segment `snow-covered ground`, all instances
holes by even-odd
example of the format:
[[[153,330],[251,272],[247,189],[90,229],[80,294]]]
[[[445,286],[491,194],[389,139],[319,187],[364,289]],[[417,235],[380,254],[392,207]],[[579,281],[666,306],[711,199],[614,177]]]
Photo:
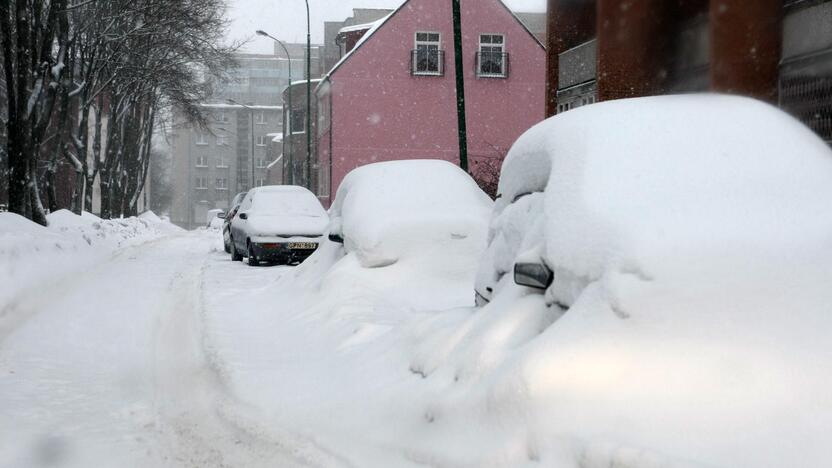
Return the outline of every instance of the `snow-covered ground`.
[[[691,101],[705,110],[685,111],[689,98],[650,101],[652,113],[641,113],[623,101],[574,110],[531,131],[509,157],[500,210],[510,203],[517,212],[490,226],[506,235],[485,258],[507,274],[526,232],[533,232],[537,258],[573,279],[568,312],[547,304],[557,292],[536,293],[505,279],[489,305],[474,309],[474,280],[485,253],[491,204],[462,172],[445,162],[371,165],[348,178],[331,211],[331,230],[344,238],[344,245],[328,241],[301,267],[254,268],[229,259],[217,230],[183,232],[155,219],[101,222],[56,212],[48,229],[9,215],[1,217],[3,289],[0,300],[0,467],[38,466],[201,467],[273,466],[370,467],[521,467],[594,468],[815,467],[828,465],[832,435],[832,286],[832,158],[827,147],[792,120],[756,103],[700,97]],[[729,137],[732,146],[704,147],[696,132],[669,161],[664,147],[650,152],[626,138],[665,125],[664,144],[679,143],[672,134],[688,125]],[[557,136],[604,129],[580,120],[598,110],[619,135],[585,139],[630,155],[624,159]],[[540,158],[558,152],[559,143],[585,151],[564,160]],[[726,128],[739,122],[759,137],[740,137]],[[713,120],[709,108],[720,108],[723,120]]]

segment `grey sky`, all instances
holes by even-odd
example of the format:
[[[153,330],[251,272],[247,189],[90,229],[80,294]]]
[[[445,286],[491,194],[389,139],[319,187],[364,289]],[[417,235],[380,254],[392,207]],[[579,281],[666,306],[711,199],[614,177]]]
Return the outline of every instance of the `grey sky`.
[[[305,42],[306,28],[305,0],[229,0],[230,9],[229,14],[233,22],[229,34],[232,39],[243,39],[252,38],[256,29],[262,29],[281,39],[291,42]],[[313,42],[322,42],[323,30],[323,22],[330,20],[342,20],[350,16],[352,8],[394,8],[401,4],[404,0],[309,0],[311,15]],[[545,11],[546,0],[504,0],[509,7],[517,11]],[[255,36],[244,50],[256,53],[272,53],[272,41]]]

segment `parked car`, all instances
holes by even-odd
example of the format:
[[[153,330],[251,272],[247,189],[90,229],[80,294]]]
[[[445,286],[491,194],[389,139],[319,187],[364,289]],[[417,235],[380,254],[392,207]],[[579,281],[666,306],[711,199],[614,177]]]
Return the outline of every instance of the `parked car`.
[[[224,218],[222,228],[225,252],[231,254],[231,222],[235,216],[247,192],[239,193],[233,198],[230,209]]]
[[[230,225],[230,247],[232,260],[240,261],[246,257],[250,266],[256,266],[263,262],[274,262],[280,264],[295,264],[304,261],[317,249],[326,231],[329,219],[322,205],[312,192],[302,187],[294,186],[266,186],[253,189],[246,194]]]
[[[521,285],[545,295],[547,304],[570,308],[589,286],[621,271],[652,282],[658,275],[690,267],[682,259],[682,253],[694,255],[699,263],[724,261],[725,251],[739,256],[746,244],[760,246],[769,241],[771,252],[784,249],[766,234],[805,236],[798,226],[812,226],[811,201],[809,183],[821,188],[823,175],[802,169],[832,157],[828,147],[807,128],[777,108],[746,98],[710,95],[639,98],[595,104],[555,116],[529,130],[512,146],[502,168],[498,199],[492,215],[488,245],[478,272],[474,292],[479,306],[489,303],[503,290]]]
[[[225,212],[221,209],[212,209],[207,212],[206,219],[206,227],[210,229],[218,229],[222,227],[223,221],[225,217]]]

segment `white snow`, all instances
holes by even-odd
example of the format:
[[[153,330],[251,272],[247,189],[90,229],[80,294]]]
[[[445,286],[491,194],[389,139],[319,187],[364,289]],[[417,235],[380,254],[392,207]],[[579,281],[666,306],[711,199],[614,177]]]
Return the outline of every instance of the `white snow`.
[[[437,160],[414,160],[377,163],[357,168],[347,175],[340,186],[330,211],[333,229],[343,234],[347,251],[355,254],[362,266],[368,267],[389,265],[404,257],[426,255],[429,251],[448,245],[463,244],[466,239],[481,242],[487,226],[487,219],[492,203],[465,172],[448,162]]]
[[[160,233],[151,213],[139,219],[111,221],[54,212],[48,230],[12,215],[0,215],[0,244],[4,285],[14,284],[0,316],[0,466],[269,466],[654,468],[826,466],[832,435],[832,287],[832,152],[814,135],[774,108],[739,98],[699,96],[600,103],[564,113],[529,131],[513,148],[503,168],[502,196],[494,207],[464,172],[442,161],[389,162],[362,167],[347,176],[330,211],[332,232],[345,236],[345,246],[328,241],[301,267],[253,268],[229,260],[215,231]],[[491,273],[509,271],[516,257],[543,258],[570,287],[539,294],[513,284],[505,274],[490,305],[473,309],[474,275],[481,261]],[[18,268],[35,245],[74,273],[22,295],[21,272],[4,273],[8,263]],[[92,267],[78,258],[92,250],[109,257]],[[545,304],[552,299],[570,299],[568,312]],[[30,265],[42,275],[51,264]]]
[[[137,218],[117,219],[105,221],[89,213],[79,216],[67,210],[60,210],[46,216],[50,227],[43,227],[12,213],[0,213],[0,304],[7,308],[15,296],[31,289],[36,289],[84,265],[91,265],[104,259],[117,250],[127,246],[139,244],[181,230],[171,224],[163,222],[154,215]]]

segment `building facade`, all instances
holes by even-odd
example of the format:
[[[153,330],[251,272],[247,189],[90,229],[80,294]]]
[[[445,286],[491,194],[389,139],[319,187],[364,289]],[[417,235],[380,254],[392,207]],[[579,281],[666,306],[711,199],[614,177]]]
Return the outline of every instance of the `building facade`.
[[[268,177],[267,167],[273,162],[267,148],[276,133],[280,133],[283,125],[282,95],[289,82],[289,60],[281,57],[256,54],[239,54],[237,58],[239,65],[234,72],[235,79],[229,83],[218,86],[210,102],[202,105],[209,122],[207,128],[196,126],[186,121],[181,115],[175,114],[171,137],[173,199],[170,216],[172,222],[188,229],[204,225],[206,212],[211,209],[228,209],[230,202],[237,193],[249,190],[253,186],[265,185]]]
[[[442,159],[458,163],[459,158],[452,14],[451,3],[443,0],[408,0],[390,15],[372,25],[358,42],[324,78],[317,89],[318,116],[316,157],[318,172],[318,195],[325,204],[330,202],[344,176],[352,169],[371,162],[405,159]],[[514,141],[526,130],[544,118],[546,54],[544,48],[531,31],[499,0],[462,0],[463,67],[470,167],[476,177],[479,166],[498,165]]]
[[[549,0],[549,48],[547,111],[549,115],[598,101],[659,94],[713,91],[748,95],[782,106],[818,132],[827,141],[832,142],[832,4],[830,0],[722,0],[718,2],[703,0],[631,0],[625,10],[615,0]]]

